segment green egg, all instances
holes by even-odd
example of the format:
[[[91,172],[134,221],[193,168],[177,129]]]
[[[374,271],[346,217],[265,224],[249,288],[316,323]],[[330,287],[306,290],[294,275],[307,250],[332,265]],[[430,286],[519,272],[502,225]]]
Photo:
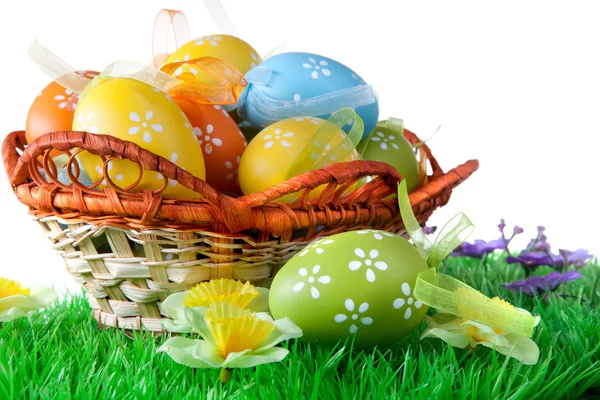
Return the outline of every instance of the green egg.
[[[403,238],[385,231],[364,230],[343,233],[321,239],[294,256],[277,274],[272,283],[269,296],[270,311],[275,319],[288,317],[303,330],[303,340],[327,345],[331,345],[354,335],[355,343],[359,348],[390,345],[409,333],[419,325],[427,313],[427,307],[416,300],[413,295],[417,275],[429,267],[413,245]]]
[[[404,179],[406,179],[408,192],[412,192],[417,188],[419,171],[418,162],[414,153],[412,145],[404,138],[402,126],[388,124],[387,121],[379,121],[372,133],[359,145],[359,151],[364,159],[368,160],[385,162],[393,166]]]

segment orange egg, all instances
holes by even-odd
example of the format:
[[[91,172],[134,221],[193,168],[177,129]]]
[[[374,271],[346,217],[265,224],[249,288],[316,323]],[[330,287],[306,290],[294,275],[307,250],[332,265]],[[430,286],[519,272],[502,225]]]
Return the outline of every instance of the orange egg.
[[[183,100],[175,99],[177,103],[186,115],[192,125],[194,133],[203,153],[206,171],[206,181],[214,188],[219,191],[234,194],[242,194],[238,181],[238,168],[241,157],[248,143],[236,123],[222,107],[217,105],[198,104]]]
[[[34,101],[28,113],[26,123],[26,134],[27,142],[31,143],[39,137],[47,133],[61,131],[70,131],[72,128],[74,112],[78,101],[78,95],[70,90],[53,81],[40,92]],[[100,73],[93,71],[78,71],[77,74],[91,79]],[[52,156],[60,154],[58,151],[53,151]]]

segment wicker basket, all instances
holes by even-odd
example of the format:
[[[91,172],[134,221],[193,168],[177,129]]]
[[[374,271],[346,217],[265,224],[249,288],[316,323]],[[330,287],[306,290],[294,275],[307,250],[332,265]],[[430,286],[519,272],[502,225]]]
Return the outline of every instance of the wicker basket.
[[[50,240],[54,249],[64,258],[67,269],[86,290],[94,316],[100,325],[137,330],[162,331],[161,320],[164,316],[160,303],[171,293],[186,290],[202,281],[224,277],[250,281],[255,285],[268,287],[273,277],[285,262],[316,237],[357,229],[372,228],[404,234],[395,194],[400,178],[394,168],[384,163],[368,161],[354,161],[336,164],[298,176],[262,192],[235,198],[219,193],[206,183],[168,161],[134,144],[111,136],[74,132],[48,133],[27,147],[24,131],[10,133],[1,147],[5,169],[18,199],[27,206]],[[55,180],[56,170],[49,155],[52,149],[86,151],[104,157],[105,164],[116,157],[137,162],[141,169],[155,171],[201,194],[204,198],[191,200],[166,199],[158,192],[131,193],[114,186],[99,190],[77,184],[66,186]],[[435,209],[447,203],[453,189],[479,168],[477,160],[471,160],[447,173],[443,172],[425,144],[422,148],[432,172],[426,183],[409,196],[419,223],[424,224]],[[302,192],[302,197],[292,205],[273,201],[293,192]],[[356,191],[345,195],[348,188],[365,176],[377,177]],[[327,185],[317,199],[307,200],[311,190],[322,185]],[[405,137],[414,144],[420,140],[412,133],[405,130]],[[45,169],[46,178],[39,173],[41,166]]]

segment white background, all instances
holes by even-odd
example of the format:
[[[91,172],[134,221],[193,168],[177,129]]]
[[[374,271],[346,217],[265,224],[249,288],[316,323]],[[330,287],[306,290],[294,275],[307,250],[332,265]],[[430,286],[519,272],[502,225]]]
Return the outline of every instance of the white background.
[[[449,169],[471,158],[478,158],[482,167],[473,177],[456,189],[448,205],[436,212],[430,222],[439,225],[461,210],[477,225],[472,238],[496,239],[496,225],[503,216],[509,225],[519,224],[527,231],[512,249],[519,250],[540,224],[547,226],[547,233],[554,250],[584,248],[600,255],[600,241],[596,232],[600,222],[598,184],[600,85],[600,26],[597,2],[505,1],[499,2],[455,1],[450,2],[358,1],[243,1],[223,0],[239,35],[263,55],[285,40],[287,51],[309,51],[336,59],[358,72],[380,95],[381,120],[391,116],[404,119],[407,127],[426,139],[441,123],[442,129],[429,144],[444,169]],[[115,60],[131,60],[147,63],[151,60],[151,36],[155,15],[162,7],[185,11],[193,37],[219,32],[202,1],[78,1],[10,1],[2,5],[0,31],[0,138],[12,131],[24,129],[26,114],[36,94],[48,83],[48,78],[26,57],[27,48],[35,38],[76,69],[101,70]],[[0,245],[1,249],[0,276],[65,288],[78,289],[40,230],[14,196],[3,170],[0,174],[1,213]]]

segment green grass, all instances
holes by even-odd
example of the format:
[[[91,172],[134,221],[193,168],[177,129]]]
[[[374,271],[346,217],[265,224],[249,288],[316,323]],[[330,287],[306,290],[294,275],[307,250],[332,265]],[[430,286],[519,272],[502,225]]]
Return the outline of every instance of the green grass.
[[[570,297],[528,298],[501,288],[501,283],[524,278],[524,271],[519,267],[505,264],[502,255],[494,255],[485,261],[449,258],[442,270],[491,296],[497,295],[540,316],[542,320],[533,337],[540,349],[540,360],[536,366],[526,366],[485,348],[473,352],[453,348],[436,339],[418,340],[424,325],[391,348],[365,352],[352,351],[350,343],[342,343],[334,348],[321,348],[294,341],[284,344],[292,351],[283,362],[245,370],[236,370],[228,385],[219,384],[219,370],[194,370],[175,363],[165,354],[155,352],[166,337],[154,338],[146,334],[136,334],[132,340],[117,330],[99,330],[91,315],[89,306],[82,296],[71,297],[39,314],[5,324],[0,331],[0,399],[206,399],[226,398],[270,399],[559,399],[596,398],[600,393],[600,310],[589,302],[594,281],[600,270],[600,264],[590,264],[582,271],[586,279],[564,285],[560,292]]]

